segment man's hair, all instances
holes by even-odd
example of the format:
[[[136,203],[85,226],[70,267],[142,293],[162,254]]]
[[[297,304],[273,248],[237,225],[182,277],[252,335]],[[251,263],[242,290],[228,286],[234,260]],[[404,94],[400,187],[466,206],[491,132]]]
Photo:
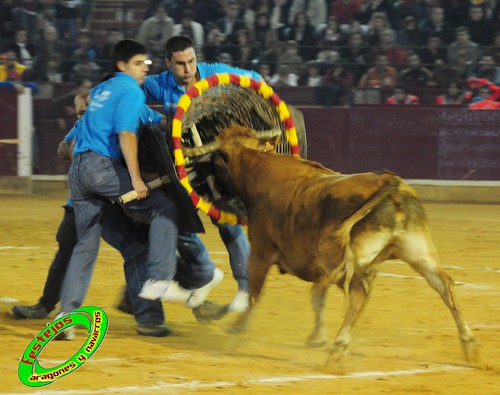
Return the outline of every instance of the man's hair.
[[[173,54],[176,52],[180,52],[193,47],[193,41],[189,36],[185,35],[177,35],[172,37],[166,42],[165,49],[167,59],[172,59]]]
[[[115,63],[122,61],[126,63],[133,57],[140,54],[148,54],[145,46],[137,41],[129,39],[125,39],[118,42],[114,47],[112,55],[112,61],[115,67],[115,71],[119,71]]]

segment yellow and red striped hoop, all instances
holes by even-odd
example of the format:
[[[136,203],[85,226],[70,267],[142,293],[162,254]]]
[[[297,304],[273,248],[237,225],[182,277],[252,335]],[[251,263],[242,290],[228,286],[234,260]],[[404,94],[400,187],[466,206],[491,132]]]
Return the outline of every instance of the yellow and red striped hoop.
[[[300,156],[300,149],[296,130],[290,113],[287,106],[273,90],[270,86],[265,83],[243,76],[227,73],[215,74],[205,79],[199,81],[184,94],[180,99],[173,119],[172,128],[172,138],[174,153],[175,166],[180,182],[187,191],[195,207],[203,212],[218,222],[230,224],[246,223],[245,218],[238,217],[234,214],[221,210],[217,208],[197,194],[189,183],[185,166],[185,160],[182,150],[182,141],[181,139],[183,126],[182,121],[184,115],[189,108],[194,98],[199,96],[212,87],[223,85],[235,84],[245,88],[252,89],[265,99],[271,101],[275,106],[281,121],[285,127],[285,136],[291,148],[291,154],[295,156]]]

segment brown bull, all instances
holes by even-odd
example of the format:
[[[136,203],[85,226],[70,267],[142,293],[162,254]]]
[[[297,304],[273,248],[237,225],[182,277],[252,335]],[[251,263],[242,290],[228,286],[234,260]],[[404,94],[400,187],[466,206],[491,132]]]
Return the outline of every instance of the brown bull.
[[[266,275],[273,264],[278,265],[281,271],[292,274],[306,281],[312,282],[312,303],[316,316],[314,328],[307,342],[315,346],[323,345],[326,340],[324,328],[323,310],[326,291],[333,282],[346,292],[348,306],[342,325],[329,352],[327,363],[337,360],[347,351],[351,329],[359,317],[369,297],[378,264],[389,259],[402,259],[426,279],[430,286],[438,292],[454,317],[467,361],[476,361],[479,346],[463,316],[452,286],[454,281],[442,270],[430,233],[428,222],[422,205],[414,190],[396,175],[389,173],[340,174],[313,162],[265,151],[252,130],[234,125],[220,133],[217,140],[219,147],[214,160],[221,180],[238,194],[248,209],[248,232],[251,243],[251,254],[249,260],[250,290],[250,304],[248,309],[240,315],[231,328],[232,333],[245,329],[250,312],[256,303],[262,290]]]

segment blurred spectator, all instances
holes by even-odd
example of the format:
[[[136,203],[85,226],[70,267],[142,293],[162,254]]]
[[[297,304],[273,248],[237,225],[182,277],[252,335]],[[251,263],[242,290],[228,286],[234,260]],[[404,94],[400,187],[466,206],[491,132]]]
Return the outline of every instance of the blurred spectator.
[[[442,59],[438,57],[435,61],[434,67],[432,71],[432,74],[427,84],[430,87],[446,88],[450,83],[452,81],[463,79],[463,73],[457,68],[449,64]]]
[[[407,16],[404,20],[403,27],[397,34],[396,43],[402,47],[416,51],[425,44],[425,35],[419,28],[417,23],[417,19],[413,16]]]
[[[445,19],[445,13],[444,8],[437,6],[431,8],[429,17],[421,22],[420,28],[423,31],[427,38],[436,34],[440,37],[442,43],[448,44],[454,41],[455,37],[454,27]]]
[[[23,78],[27,67],[18,62],[16,54],[13,50],[7,50],[6,52],[0,55],[0,88],[5,89],[15,89],[19,93],[23,93],[26,87],[31,88],[34,94],[38,91],[38,85],[31,82],[24,82]]]
[[[276,51],[278,42],[278,35],[276,29],[272,27],[268,14],[262,13],[258,13],[256,16],[255,21],[253,26],[253,30],[255,35],[255,42],[259,47],[261,52],[269,51],[273,50]]]
[[[450,81],[446,89],[446,93],[442,95],[436,96],[435,103],[438,105],[464,105],[466,102],[466,98],[463,89],[463,84],[458,80],[456,81]]]
[[[274,6],[274,0],[251,0],[248,5],[244,11],[244,20],[247,27],[250,28],[254,26],[256,22],[257,17],[260,13],[270,17],[272,10]]]
[[[217,58],[217,62],[219,63],[223,63],[232,66],[233,64],[233,59],[231,54],[227,52],[222,52]]]
[[[238,40],[236,34],[236,32],[247,27],[244,21],[240,16],[240,5],[238,1],[233,0],[229,0],[225,8],[225,13],[224,17],[217,20],[215,25],[219,26],[220,30],[224,35],[224,44],[228,46],[234,46],[238,45]]]
[[[175,21],[180,20],[180,16],[178,13],[180,9],[179,6],[179,1],[175,0],[151,0],[149,7],[146,12],[144,19],[146,20],[152,17],[156,14],[158,7],[162,7],[169,16]]]
[[[467,86],[476,93],[480,88],[489,88],[490,95],[486,98],[493,101],[498,101],[500,98],[500,86],[497,85],[486,79],[473,77],[466,78]]]
[[[419,104],[420,100],[417,96],[413,95],[408,92],[408,88],[405,84],[401,83],[394,87],[392,96],[391,96],[386,99],[386,104],[395,105],[412,105]]]
[[[184,9],[182,12],[181,23],[174,25],[173,35],[187,35],[192,39],[195,49],[199,50],[203,48],[204,42],[204,29],[202,25],[196,21],[193,20],[193,11],[190,9]]]
[[[413,17],[417,23],[422,20],[426,14],[426,12],[423,6],[423,2],[416,0],[397,0],[394,4],[393,13],[394,11],[394,24],[393,28],[398,31],[404,29],[407,17]]]
[[[391,105],[415,105],[420,103],[420,99],[416,96],[409,93],[407,87],[403,84],[398,84],[393,90],[392,95],[387,98],[385,103]]]
[[[336,17],[330,16],[328,20],[326,25],[318,31],[318,43],[320,50],[329,49],[339,50],[339,47],[345,43],[347,38],[344,33],[341,32],[340,25]]]
[[[340,62],[326,65],[323,74],[321,85],[316,88],[316,97],[317,103],[323,106],[329,106],[348,105],[350,98],[350,93],[354,83],[354,76],[351,70]]]
[[[500,31],[497,31],[494,37],[492,45],[488,46],[484,51],[483,54],[492,56],[496,65],[500,65]]]
[[[299,13],[303,13],[307,15],[309,21],[312,25],[316,27],[322,24],[326,23],[327,12],[327,8],[325,0],[293,0],[290,7],[289,11],[288,20],[288,24],[290,25],[294,24],[295,16]]]
[[[386,54],[390,65],[398,69],[402,69],[407,62],[408,53],[406,49],[398,46],[395,42],[395,32],[390,29],[385,29],[381,31],[380,38],[380,45],[372,49],[372,59],[376,57],[379,54]]]
[[[393,2],[389,0],[367,0],[362,3],[362,10],[359,15],[361,23],[366,24],[370,24],[374,15],[377,14],[382,13],[386,16],[388,25],[386,27],[394,28],[394,11]]]
[[[98,64],[101,68],[104,73],[114,72],[115,67],[111,60],[114,47],[120,41],[124,39],[124,35],[122,31],[116,28],[111,28],[107,36],[107,40],[98,50]]]
[[[445,15],[446,20],[451,24],[453,28],[456,28],[464,25],[464,24],[467,19],[467,13],[471,3],[470,0],[440,0],[440,5],[446,10]]]
[[[302,85],[312,87],[316,87],[322,85],[323,79],[319,62],[315,61],[308,61],[305,68],[305,73],[303,74],[303,78],[299,81],[299,85]]]
[[[208,27],[205,45],[204,45],[203,49],[203,53],[206,61],[211,62],[216,61],[219,55],[227,50],[226,46],[224,44],[224,39],[225,37],[218,26],[210,23]]]
[[[90,36],[89,32],[85,30],[80,30],[77,35],[75,44],[70,50],[70,56],[73,61],[80,59],[84,55],[88,58],[94,61],[97,59],[98,52],[97,48],[93,43]]]
[[[258,71],[261,76],[267,84],[270,84],[270,82],[272,78],[271,65],[268,63],[264,62],[260,62],[259,65]]]
[[[206,27],[208,23],[214,23],[225,15],[224,9],[225,1],[219,0],[178,0],[178,9],[182,11],[182,10],[189,9],[193,10],[193,20],[199,23],[205,27],[205,32],[207,32]],[[177,19],[176,22],[180,22]]]
[[[77,6],[79,1],[77,0],[56,0],[54,5],[55,9],[55,16],[56,28],[57,28],[59,37],[63,40],[68,42],[72,42],[76,40],[78,29],[78,24],[77,20],[78,14],[78,10]]]
[[[339,52],[341,58],[345,65],[353,72],[354,80],[354,84],[357,84],[362,76],[367,72],[367,63],[370,58],[370,49],[364,44],[362,33],[352,33],[349,38],[348,45],[341,48]]]
[[[66,53],[66,45],[58,38],[58,34],[57,29],[53,26],[46,26],[43,31],[42,38],[37,45],[37,55],[35,59],[36,67],[38,74],[46,74],[47,64],[55,55],[55,54],[59,55],[59,62]]]
[[[81,94],[87,97],[93,85],[91,80],[86,79],[83,79],[75,81],[75,87],[70,91],[62,95],[55,98],[49,102],[45,116],[48,118],[57,120],[57,124],[60,131],[67,132],[76,121],[77,117],[75,110],[74,100],[76,95]]]
[[[421,63],[427,68],[432,71],[435,65],[436,59],[440,59],[447,63],[447,51],[445,47],[441,45],[441,41],[440,37],[438,33],[435,33],[429,37],[426,46],[420,50],[420,55]]]
[[[375,46],[380,44],[380,37],[383,31],[388,30],[386,29],[391,29],[391,25],[388,18],[386,14],[382,12],[378,12],[373,14],[369,21],[367,25],[368,27],[368,31],[367,36],[369,45]]]
[[[397,81],[397,73],[395,68],[389,65],[388,56],[385,54],[379,54],[376,59],[375,66],[370,68],[361,78],[359,82],[359,87],[372,88],[385,88],[383,89],[392,88],[396,85]]]
[[[289,71],[288,65],[284,64],[279,64],[277,71],[270,79],[269,84],[274,87],[291,86],[298,86],[298,75]]]
[[[249,29],[242,29],[237,32],[238,45],[232,49],[232,54],[234,65],[241,68],[247,69],[256,70],[257,68],[260,52],[259,47],[255,43],[253,35],[253,31]]]
[[[88,55],[84,54],[85,55],[81,55],[76,64],[72,68],[68,80],[70,81],[77,82],[81,80],[88,79],[93,83],[97,83],[101,78],[102,73],[101,69],[98,64],[91,59]]]
[[[415,53],[411,53],[408,58],[409,67],[401,71],[399,78],[399,81],[403,83],[408,87],[425,87],[431,78],[432,74],[430,70],[423,66],[421,64],[419,56]]]
[[[350,35],[354,33],[360,33],[363,37],[364,40],[368,35],[368,33],[369,29],[367,25],[363,25],[359,20],[355,18],[351,20],[349,24],[342,24],[341,27],[341,31],[346,35]]]
[[[356,18],[361,11],[361,0],[331,0],[330,13],[331,15],[336,17],[339,24],[349,24],[352,19]]]
[[[483,55],[478,62],[477,66],[472,71],[470,75],[477,78],[487,79],[492,83],[496,85],[500,85],[500,67],[496,66],[493,57],[490,55]]]
[[[81,28],[85,29],[89,29],[95,4],[95,0],[80,0],[79,11],[81,12],[79,12],[81,19]]]
[[[284,41],[284,32],[288,25],[289,12],[292,0],[275,0],[275,4],[271,12],[270,20],[272,28],[276,29],[278,35],[279,41]]]
[[[468,30],[467,28],[462,26],[456,29],[456,40],[448,46],[448,59],[451,65],[457,68],[463,73],[467,67],[471,67],[478,59],[480,52],[478,44],[471,41]]]
[[[481,110],[500,109],[500,102],[496,101],[490,99],[491,91],[487,84],[477,89],[475,94],[469,106],[470,109]]]
[[[486,46],[491,44],[493,39],[494,28],[492,23],[486,19],[483,8],[480,6],[470,6],[468,13],[468,18],[464,24],[468,29],[471,41],[475,42],[481,46]]]
[[[63,55],[56,53],[52,53],[45,63],[43,67],[38,70],[37,76],[37,80],[51,82],[55,83],[59,83],[63,82],[67,80],[66,76],[64,72],[63,63]]]
[[[284,51],[281,55],[279,61],[280,65],[286,65],[289,72],[294,74],[298,76],[301,74],[301,70],[304,60],[300,54],[297,42],[289,39],[285,45]]]
[[[297,12],[292,25],[286,28],[284,32],[284,38],[288,41],[292,40],[297,42],[299,46],[299,53],[304,60],[306,61],[314,59],[317,51],[316,45],[317,43],[315,29],[311,24],[306,14],[302,12]]]
[[[166,7],[162,4],[157,4],[152,16],[143,21],[140,26],[136,39],[138,41],[145,45],[149,53],[157,51],[159,46],[163,48],[168,39],[173,36],[175,23],[173,19],[168,15]]]
[[[35,50],[35,46],[31,43],[27,43],[28,34],[26,29],[17,29],[15,32],[14,41],[6,44],[4,50],[13,50],[16,54],[17,58],[21,64],[25,65],[28,68],[32,68],[34,64]]]
[[[10,40],[14,38],[15,24],[12,11],[14,7],[13,5],[14,1],[12,0],[4,0],[0,2],[0,37],[5,40]]]

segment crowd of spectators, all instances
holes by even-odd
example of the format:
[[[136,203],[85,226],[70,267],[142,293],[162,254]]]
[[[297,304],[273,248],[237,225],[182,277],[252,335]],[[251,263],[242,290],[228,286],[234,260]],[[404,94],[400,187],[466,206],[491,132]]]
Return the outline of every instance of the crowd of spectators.
[[[76,83],[85,79],[95,83],[110,70],[109,56],[114,43],[124,38],[133,38],[145,44],[153,61],[152,72],[159,72],[165,67],[163,50],[165,41],[174,34],[186,34],[193,38],[199,60],[223,62],[257,71],[273,86],[308,86],[316,88],[317,103],[325,106],[350,104],[353,88],[378,89],[395,94],[389,102],[415,104],[418,100],[401,99],[402,94],[416,88],[437,88],[444,95],[457,91],[454,98],[442,99],[435,104],[457,104],[461,96],[466,104],[477,92],[468,92],[471,79],[485,81],[486,87],[500,83],[500,0],[186,0],[151,0],[138,30],[134,34],[110,28],[105,43],[92,38],[92,15],[95,5],[93,0],[56,0],[39,2],[36,12],[22,11],[22,1],[4,0],[0,8],[0,39],[1,45],[0,80],[66,82]]]

